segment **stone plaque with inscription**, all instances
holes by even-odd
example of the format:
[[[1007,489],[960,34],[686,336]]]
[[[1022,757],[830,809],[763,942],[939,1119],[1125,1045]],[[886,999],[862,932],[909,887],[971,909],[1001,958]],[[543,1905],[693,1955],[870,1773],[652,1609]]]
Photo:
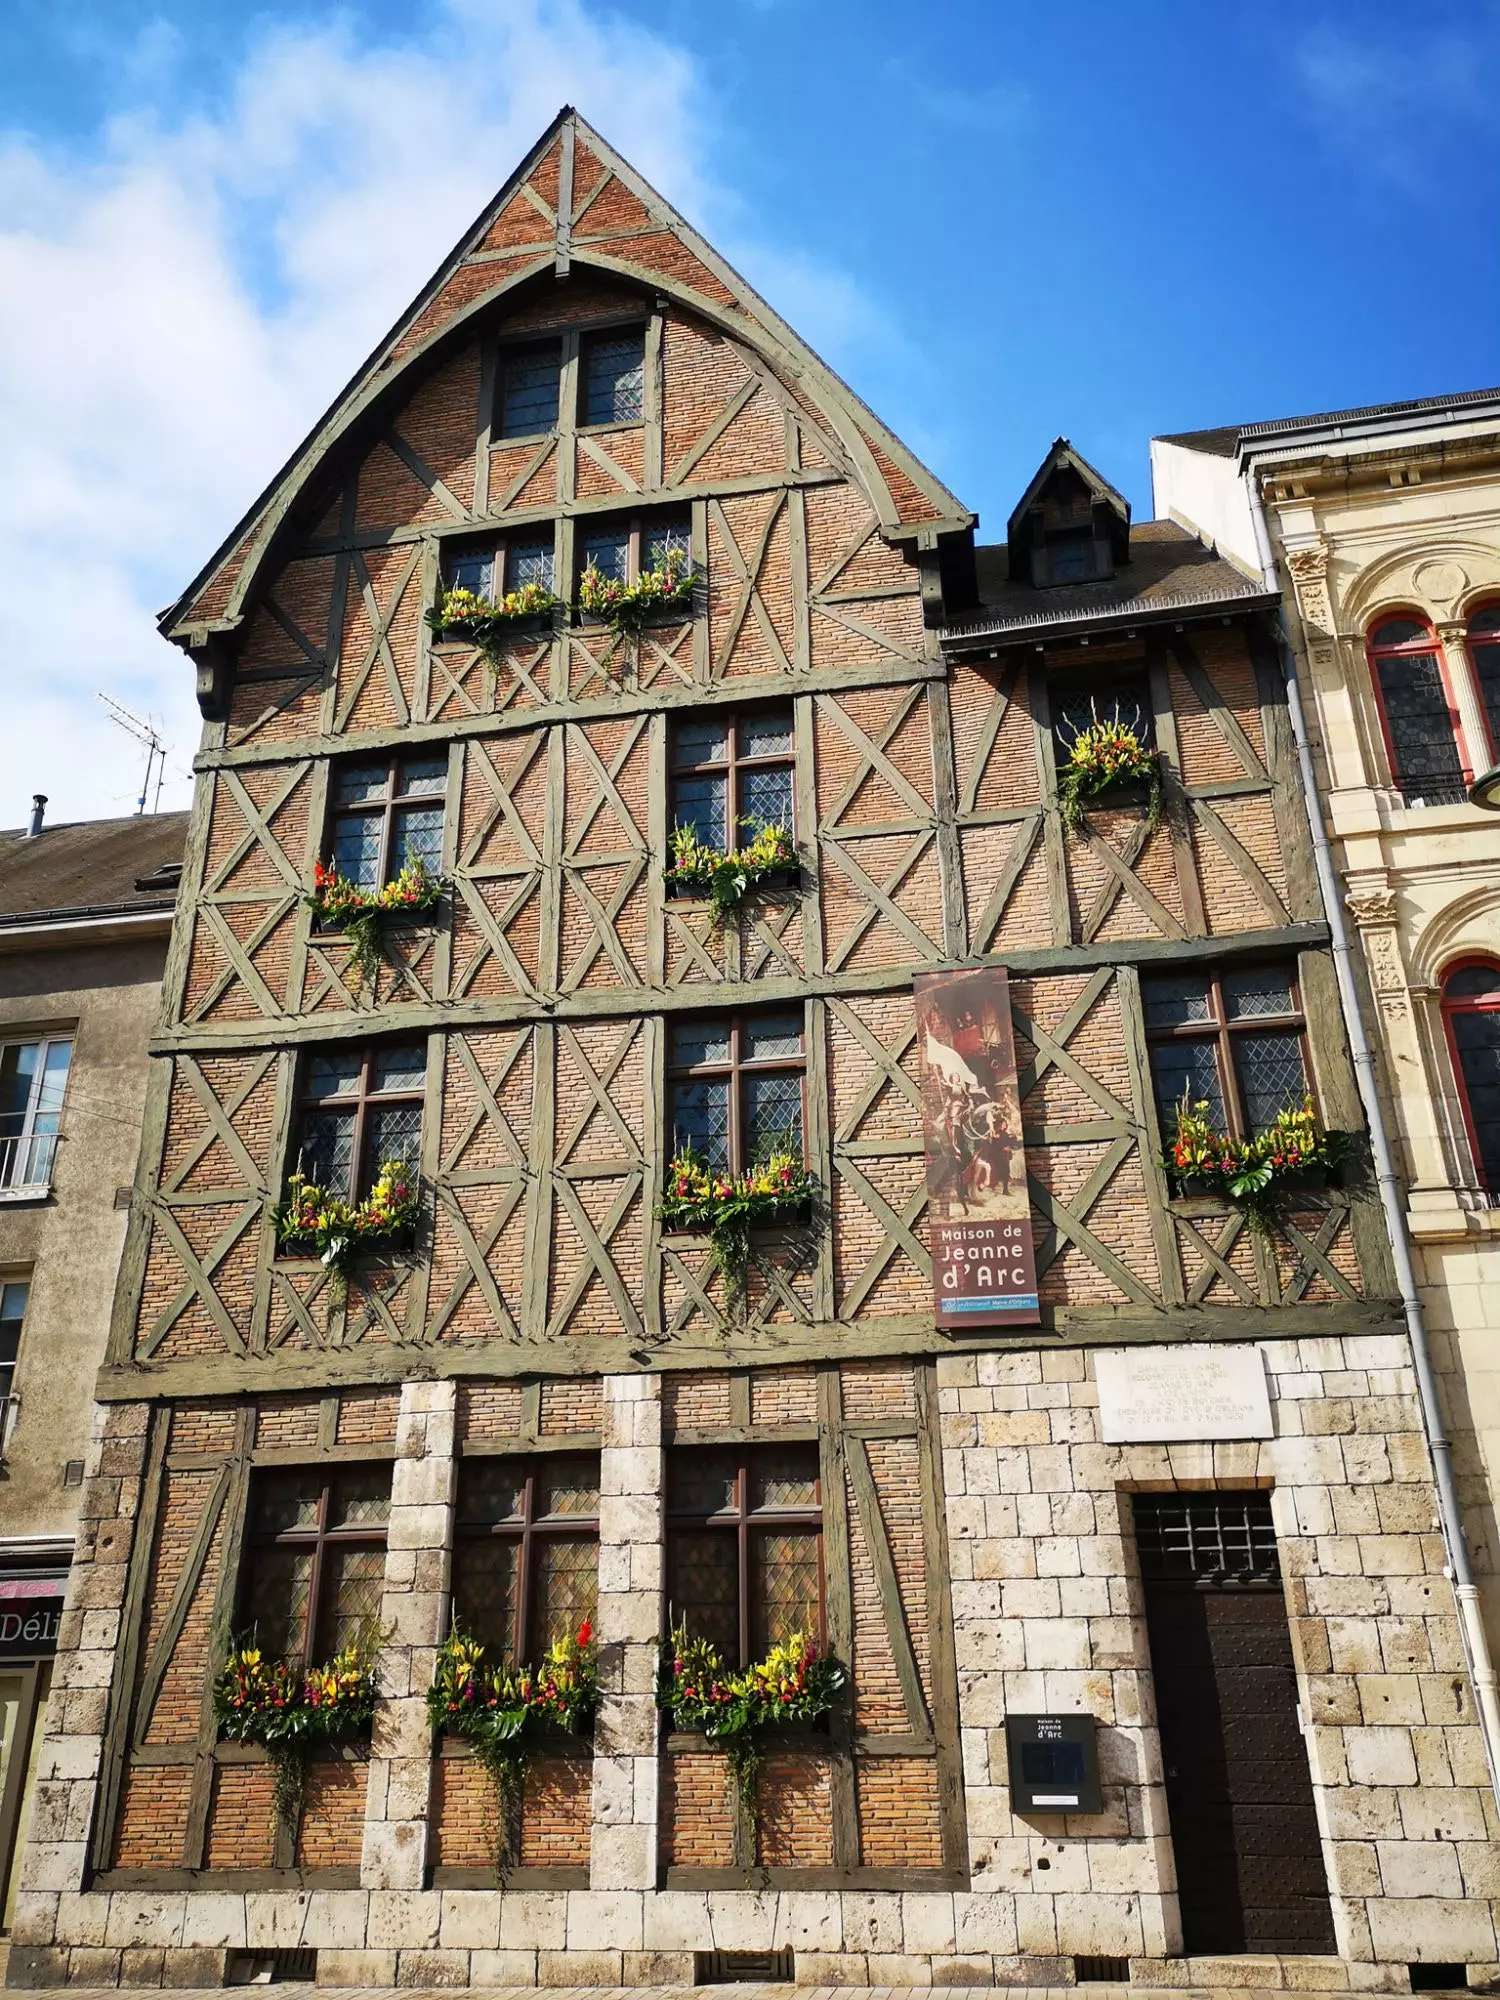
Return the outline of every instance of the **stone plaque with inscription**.
[[[1180,1346],[1101,1350],[1095,1357],[1102,1441],[1109,1443],[1195,1441],[1270,1438],[1273,1429],[1263,1356],[1256,1345]]]

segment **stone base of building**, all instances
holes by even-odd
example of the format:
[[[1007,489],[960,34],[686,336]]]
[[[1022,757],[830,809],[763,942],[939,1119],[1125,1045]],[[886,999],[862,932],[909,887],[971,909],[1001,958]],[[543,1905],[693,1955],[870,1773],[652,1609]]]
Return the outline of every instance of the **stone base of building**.
[[[1463,1963],[1461,1926],[1451,1926],[1447,1905],[1412,1899],[1406,1959],[1394,1962],[1270,1954],[1194,1957],[1119,1952],[1115,1927],[1100,1924],[1101,1913],[1049,1907],[1055,1901],[971,1893],[770,1890],[701,1891],[267,1891],[113,1892],[60,1897],[47,1942],[46,1897],[29,1896],[10,1949],[5,1984],[14,1988],[102,1987],[215,1988],[265,1971],[331,1988],[682,1987],[722,1979],[709,1954],[790,1954],[790,1977],[798,1986],[1035,1988],[1232,1989],[1310,1994],[1410,1992],[1412,1962],[1461,1964],[1471,1990],[1494,1990],[1500,1966],[1488,1960]],[[1133,1915],[1149,1928],[1163,1913],[1141,1898]],[[784,1956],[765,1983],[789,1976]],[[1026,1949],[1026,1931],[1053,1949]]]

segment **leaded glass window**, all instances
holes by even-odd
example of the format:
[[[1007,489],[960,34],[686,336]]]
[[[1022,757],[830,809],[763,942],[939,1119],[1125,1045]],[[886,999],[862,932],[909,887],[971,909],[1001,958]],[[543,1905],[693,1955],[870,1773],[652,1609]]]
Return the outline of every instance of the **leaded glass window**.
[[[1059,680],[1050,693],[1056,759],[1060,764],[1066,762],[1078,735],[1097,723],[1118,721],[1135,734],[1139,742],[1148,747],[1154,743],[1154,723],[1147,685],[1141,676],[1132,674],[1092,675],[1083,678],[1071,677]]]
[[[1444,980],[1442,1006],[1475,1164],[1486,1188],[1492,1195],[1500,1194],[1500,965],[1488,960],[1468,963],[1451,971]]]
[[[528,346],[502,349],[500,360],[501,383],[498,434],[506,438],[539,435],[555,429],[558,415],[562,344],[557,340]]]
[[[1242,1138],[1267,1127],[1281,1110],[1301,1105],[1309,1091],[1304,1024],[1291,968],[1280,962],[1143,979],[1141,989],[1155,1095],[1165,1135],[1170,1138],[1180,1104],[1207,1105],[1206,1116],[1215,1127]]]
[[[644,401],[644,333],[640,328],[624,332],[597,336],[584,340],[581,351],[581,402],[579,422],[585,425],[632,424],[642,422]]]
[[[1500,761],[1500,603],[1483,606],[1471,616],[1468,627],[1469,649],[1489,730],[1491,761]]]
[[[578,574],[591,567],[604,577],[626,584],[635,582],[644,574],[662,569],[674,553],[685,562],[691,557],[691,524],[688,514],[667,512],[580,522],[576,540]],[[677,616],[689,616],[689,606],[677,607]]]
[[[551,1643],[596,1616],[600,1461],[594,1455],[560,1454],[531,1457],[469,1457],[462,1463],[455,1525],[454,1616],[459,1629],[484,1643],[492,1658],[520,1662],[538,1657]]]
[[[667,1528],[669,1614],[673,1624],[713,1643],[729,1665],[743,1666],[799,1633],[824,1644],[822,1498],[815,1444],[681,1448],[669,1454]]]
[[[1383,621],[1370,634],[1369,652],[1394,782],[1409,805],[1460,803],[1467,797],[1467,782],[1456,717],[1449,698],[1437,640],[1426,622],[1400,615]]]
[[[377,891],[411,864],[420,863],[434,876],[441,871],[447,771],[447,753],[341,763],[333,767],[331,858],[340,875],[364,890]]]
[[[252,1480],[238,1618],[268,1656],[309,1664],[325,1661],[347,1644],[370,1641],[378,1632],[383,1588],[391,1474],[389,1465],[257,1470]]]
[[[366,1193],[385,1160],[402,1160],[415,1172],[420,1148],[426,1065],[425,1042],[394,1042],[351,1047],[344,1045],[316,1048],[304,1056],[297,1133],[290,1157],[308,1179],[352,1200]]]
[[[802,1014],[798,1010],[689,1018],[671,1024],[669,1051],[669,1145],[673,1154],[689,1149],[712,1166],[738,1174],[773,1152],[789,1151],[800,1156],[803,1147],[805,1056]]]
[[[674,724],[672,736],[672,809],[674,825],[691,826],[706,844],[721,851],[748,839],[764,824],[783,826],[795,836],[794,792],[795,752],[792,709],[788,704],[726,713],[690,714]]]

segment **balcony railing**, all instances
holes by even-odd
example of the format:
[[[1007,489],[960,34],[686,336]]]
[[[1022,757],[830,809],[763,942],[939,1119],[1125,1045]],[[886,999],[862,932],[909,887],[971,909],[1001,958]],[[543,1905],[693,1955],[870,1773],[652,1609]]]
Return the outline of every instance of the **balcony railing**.
[[[58,1136],[54,1133],[13,1136],[0,1139],[0,1199],[45,1191],[50,1187]]]

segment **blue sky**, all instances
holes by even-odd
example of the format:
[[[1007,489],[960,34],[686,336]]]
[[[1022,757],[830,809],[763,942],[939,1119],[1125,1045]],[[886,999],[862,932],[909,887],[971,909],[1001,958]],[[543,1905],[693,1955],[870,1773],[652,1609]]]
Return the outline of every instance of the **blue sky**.
[[[93,696],[99,687],[160,720],[174,747],[169,801],[182,802],[196,730],[185,663],[155,636],[151,613],[176,593],[551,115],[570,99],[715,242],[971,506],[994,537],[1043,450],[1062,431],[1149,515],[1146,443],[1152,433],[1486,385],[1499,380],[1500,0],[1282,0],[1023,6],[1008,0],[650,0],[437,0],[244,8],[211,0],[9,0],[0,14],[0,664],[11,686],[11,726],[0,739],[0,824],[18,824],[32,788],[49,790],[54,818],[129,810],[136,760]]]

